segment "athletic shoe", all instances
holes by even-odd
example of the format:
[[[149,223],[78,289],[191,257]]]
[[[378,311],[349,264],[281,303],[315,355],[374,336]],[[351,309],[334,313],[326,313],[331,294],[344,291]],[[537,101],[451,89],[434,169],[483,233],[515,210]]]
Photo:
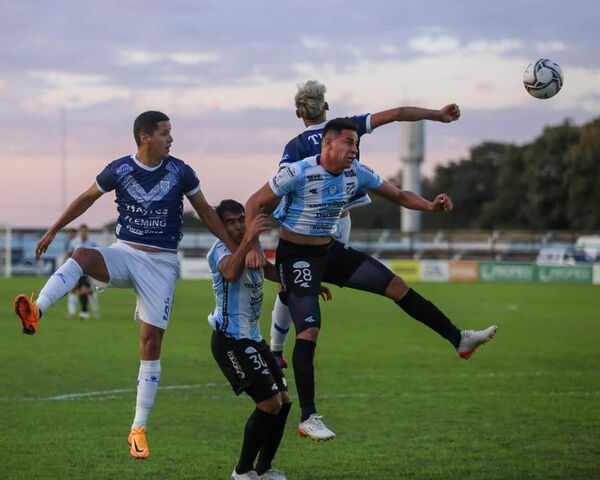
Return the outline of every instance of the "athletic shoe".
[[[279,351],[275,352],[272,352],[277,362],[281,369],[286,369],[288,366],[287,362],[283,355],[283,352]]]
[[[466,359],[470,358],[477,348],[493,338],[497,330],[497,326],[493,325],[483,330],[465,330],[461,332],[461,340],[457,350],[460,357]]]
[[[130,448],[130,453],[133,458],[140,459],[144,459],[148,457],[150,452],[147,444],[145,428],[143,426],[138,428],[132,428],[132,429],[128,437],[128,441]]]
[[[283,471],[272,469],[270,469],[258,477],[261,480],[287,480],[287,477],[286,477],[284,472]]]
[[[33,300],[33,293],[30,299],[25,294],[19,294],[14,301],[14,310],[21,320],[23,333],[30,335],[35,334],[38,328],[38,323],[40,316],[39,308]]]
[[[259,477],[256,471],[252,470],[245,473],[241,474],[236,473],[235,468],[234,469],[231,475],[230,480],[261,480],[259,479],[263,477]]]
[[[88,312],[81,311],[79,314],[80,319],[85,320],[90,318],[90,313]]]
[[[301,437],[308,437],[314,440],[323,441],[334,439],[336,434],[327,428],[321,420],[322,416],[315,413],[312,413],[309,418],[299,424],[297,430]]]

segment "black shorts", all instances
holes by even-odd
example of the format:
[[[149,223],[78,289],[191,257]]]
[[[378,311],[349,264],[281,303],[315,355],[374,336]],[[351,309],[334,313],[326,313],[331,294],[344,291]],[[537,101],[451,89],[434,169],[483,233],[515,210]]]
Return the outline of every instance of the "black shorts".
[[[318,298],[321,282],[332,283],[341,287],[347,287],[382,295],[395,275],[377,260],[362,252],[334,240],[323,246],[300,245],[280,239],[277,249],[276,264],[283,289],[281,297],[288,306],[298,334],[311,327],[320,328],[321,320]]]
[[[237,396],[244,391],[253,399],[256,404],[266,400],[279,392],[287,391],[287,385],[282,371],[267,344],[264,340],[260,342],[248,339],[235,340],[213,330],[211,341],[211,350],[214,358],[232,387]]]
[[[375,293],[382,294],[380,282],[376,285],[370,285],[368,281],[363,282],[359,285],[348,281],[362,265],[366,263],[373,264],[386,278],[386,287],[393,275],[387,268],[368,255],[333,239],[329,244],[321,246],[301,245],[279,239],[276,255],[276,264],[280,277],[284,292],[292,292],[299,296],[313,296],[318,295],[321,282],[331,283],[341,287],[346,286]]]

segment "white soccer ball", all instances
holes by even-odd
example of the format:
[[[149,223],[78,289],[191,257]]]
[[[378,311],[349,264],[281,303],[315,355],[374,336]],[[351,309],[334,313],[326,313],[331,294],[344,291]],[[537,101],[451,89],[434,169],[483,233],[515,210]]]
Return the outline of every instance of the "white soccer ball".
[[[533,96],[540,99],[546,99],[555,96],[560,90],[563,84],[563,75],[561,67],[553,61],[548,59],[540,59],[530,64],[529,64],[524,73],[523,80],[525,89]]]

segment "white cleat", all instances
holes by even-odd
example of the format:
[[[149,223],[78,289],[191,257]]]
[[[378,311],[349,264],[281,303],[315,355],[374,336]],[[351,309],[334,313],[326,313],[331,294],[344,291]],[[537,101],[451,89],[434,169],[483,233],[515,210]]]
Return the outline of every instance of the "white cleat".
[[[335,433],[328,429],[321,420],[322,416],[315,413],[312,413],[308,419],[300,423],[297,430],[301,437],[308,437],[314,440],[321,441],[331,440],[335,438]]]
[[[258,477],[261,480],[287,480],[287,477],[286,477],[284,472],[279,470],[271,469],[270,469]]]
[[[466,359],[470,358],[477,348],[492,339],[496,333],[498,327],[494,325],[482,330],[465,330],[461,332],[461,340],[457,350],[460,357]]]
[[[234,469],[231,475],[230,480],[260,480],[260,478],[256,472],[256,471],[252,470],[245,473],[241,474],[236,473],[235,468]]]

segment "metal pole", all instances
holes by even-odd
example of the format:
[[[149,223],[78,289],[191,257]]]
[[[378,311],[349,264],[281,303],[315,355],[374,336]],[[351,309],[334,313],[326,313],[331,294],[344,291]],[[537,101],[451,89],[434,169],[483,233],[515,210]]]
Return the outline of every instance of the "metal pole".
[[[66,208],[66,187],[67,179],[66,181],[67,173],[67,117],[66,119],[67,114],[66,107],[63,106],[60,111],[60,118],[61,140],[61,209],[63,212]]]

